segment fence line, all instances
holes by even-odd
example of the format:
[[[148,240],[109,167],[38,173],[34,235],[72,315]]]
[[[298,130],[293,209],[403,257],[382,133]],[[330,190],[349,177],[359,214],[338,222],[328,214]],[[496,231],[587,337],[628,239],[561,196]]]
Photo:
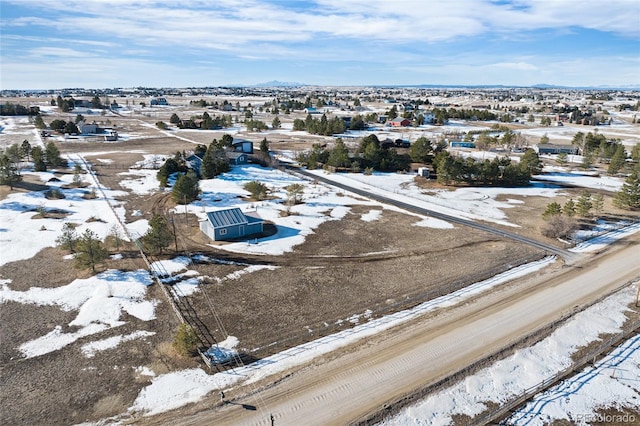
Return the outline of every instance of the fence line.
[[[370,318],[377,318],[409,309],[418,305],[453,293],[478,282],[484,281],[519,266],[542,259],[545,255],[538,253],[519,258],[508,263],[493,267],[472,276],[468,276],[463,279],[452,280],[448,279],[429,284],[430,288],[417,290],[403,295],[402,299],[390,304],[383,300],[368,308],[371,312]],[[304,329],[284,335],[278,333],[281,337],[276,341],[250,351],[251,355],[257,358],[268,356],[310,340],[314,340],[353,327],[348,319],[344,318],[331,323],[324,321],[304,326]]]
[[[574,374],[590,362],[595,363],[596,358],[611,349],[612,347],[634,335],[640,330],[640,320],[635,320],[628,330],[620,332],[606,340],[583,356],[566,368],[536,385],[525,390],[505,404],[491,411],[479,416],[475,417],[470,424],[475,425],[484,425],[505,418],[509,413],[525,403],[536,395],[546,390],[561,381]]]
[[[134,238],[133,236],[128,230],[116,212],[105,192],[102,186],[99,182],[90,164],[85,159],[82,155],[77,155],[77,157],[84,165],[87,172],[95,183],[97,188],[100,192],[104,200],[113,214],[116,220],[129,240],[134,242],[138,248],[142,258],[144,261],[155,282],[160,286],[165,296],[181,324],[185,322],[184,317],[171,296],[163,284],[143,250],[138,238]]]

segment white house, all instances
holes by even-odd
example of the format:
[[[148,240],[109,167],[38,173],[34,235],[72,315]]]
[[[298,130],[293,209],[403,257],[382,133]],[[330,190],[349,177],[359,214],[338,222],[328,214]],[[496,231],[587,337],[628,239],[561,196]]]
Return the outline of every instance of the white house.
[[[94,123],[90,124],[85,122],[86,121],[79,121],[76,125],[80,133],[84,135],[89,134],[96,134],[98,131],[98,125]]]

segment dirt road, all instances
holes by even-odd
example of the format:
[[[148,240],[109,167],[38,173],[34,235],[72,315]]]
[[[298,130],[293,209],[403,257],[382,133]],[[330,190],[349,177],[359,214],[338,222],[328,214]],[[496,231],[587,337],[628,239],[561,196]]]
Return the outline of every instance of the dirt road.
[[[311,425],[348,424],[382,408],[509,345],[518,339],[596,299],[640,275],[638,235],[611,253],[549,277],[532,277],[507,289],[493,292],[473,302],[399,328],[369,341],[354,350],[309,366],[249,396],[240,396],[237,390],[233,392],[230,403],[222,406],[212,398],[196,407],[146,419],[144,423],[153,424],[171,423],[183,425],[200,424],[269,425],[272,414],[276,425]]]

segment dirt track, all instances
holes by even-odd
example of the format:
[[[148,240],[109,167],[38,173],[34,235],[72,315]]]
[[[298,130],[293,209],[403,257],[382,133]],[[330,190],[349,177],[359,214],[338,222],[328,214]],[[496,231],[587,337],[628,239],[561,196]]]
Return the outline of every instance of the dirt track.
[[[593,262],[587,262],[580,267],[537,279],[531,277],[506,290],[495,292],[450,311],[443,311],[432,317],[421,319],[372,339],[366,344],[327,359],[319,360],[253,395],[243,396],[244,389],[230,391],[233,404],[211,408],[212,400],[206,401],[190,409],[149,419],[144,424],[178,424],[182,425],[209,424],[268,424],[269,413],[273,414],[277,424],[295,425],[302,424],[346,424],[361,419],[389,404],[504,347],[511,345],[518,337],[529,333],[596,299],[640,275],[640,264],[636,263],[639,239],[636,235],[632,244]],[[256,406],[257,410],[245,410],[240,403]]]

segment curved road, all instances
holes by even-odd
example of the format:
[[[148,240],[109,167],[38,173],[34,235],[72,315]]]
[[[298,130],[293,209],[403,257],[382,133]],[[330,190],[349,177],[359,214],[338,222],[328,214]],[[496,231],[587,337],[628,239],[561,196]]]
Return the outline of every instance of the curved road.
[[[332,180],[323,176],[314,174],[302,169],[291,166],[287,166],[287,170],[295,172],[311,179],[320,181],[327,184],[386,204],[393,205],[408,211],[454,223],[491,233],[502,237],[511,239],[559,256],[568,262],[574,261],[579,257],[576,254],[560,248],[510,232],[480,223],[435,211],[391,198],[373,192],[367,191],[338,182]]]
[[[351,350],[337,353],[281,378],[269,379],[273,383],[256,391],[243,388],[228,390],[229,404],[220,405],[215,396],[190,410],[181,410],[138,421],[144,424],[207,425],[270,425],[269,414],[274,415],[274,425],[313,425],[346,424],[360,420],[403,398],[517,342],[521,338],[555,322],[640,276],[638,236],[634,236],[632,243],[619,245],[615,252],[586,262],[578,268],[562,268],[557,272],[543,272],[519,280],[511,285],[486,294],[469,303],[428,316],[369,339]]]

